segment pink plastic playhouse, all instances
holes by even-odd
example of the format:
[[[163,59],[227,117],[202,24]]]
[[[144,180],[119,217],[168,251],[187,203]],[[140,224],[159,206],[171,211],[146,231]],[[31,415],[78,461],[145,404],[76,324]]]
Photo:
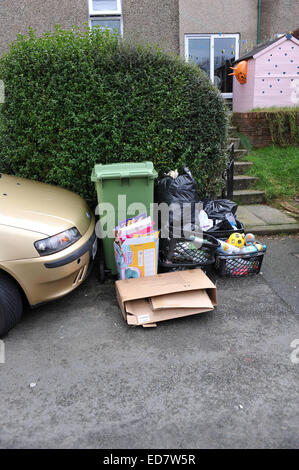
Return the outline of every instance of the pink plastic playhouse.
[[[233,85],[233,112],[246,112],[255,108],[284,107],[299,106],[299,41],[292,34],[288,34],[273,41],[265,43],[257,47],[236,61],[235,65],[241,62],[247,61],[247,76],[246,83],[241,84],[234,76]]]

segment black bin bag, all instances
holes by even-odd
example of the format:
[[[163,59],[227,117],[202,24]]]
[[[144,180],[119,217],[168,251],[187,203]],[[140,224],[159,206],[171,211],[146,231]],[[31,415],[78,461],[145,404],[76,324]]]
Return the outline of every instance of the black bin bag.
[[[194,225],[197,220],[196,215],[196,204],[199,200],[197,184],[190,171],[186,166],[183,166],[178,175],[175,179],[170,176],[166,175],[158,182],[155,195],[155,199],[158,204],[165,203],[169,206],[175,203],[177,207],[176,211],[170,211],[169,217],[169,221],[159,221],[159,227],[164,226],[169,224],[169,231],[171,236],[172,226],[177,226],[179,219],[181,222],[181,229],[183,225],[190,224]]]
[[[173,203],[177,203],[181,204],[186,203],[195,203],[199,201],[197,189],[197,184],[188,168],[185,166],[183,166],[179,173],[178,177],[174,179],[170,176],[165,176],[158,182],[156,196],[157,202],[160,203],[164,202],[169,205]]]
[[[216,200],[208,200],[204,202],[203,207],[209,218],[218,222],[214,222],[214,226],[207,231],[212,232],[220,230],[227,230],[232,229],[232,226],[237,226],[235,215],[238,207],[237,203],[227,199],[220,199]]]

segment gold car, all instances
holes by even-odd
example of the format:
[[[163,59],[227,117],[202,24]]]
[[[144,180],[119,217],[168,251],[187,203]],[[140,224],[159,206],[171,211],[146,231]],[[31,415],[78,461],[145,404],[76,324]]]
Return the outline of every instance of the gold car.
[[[69,191],[57,187],[4,174],[0,174],[0,336],[4,334],[18,322],[22,316],[23,304],[26,298],[30,306],[35,307],[42,303],[56,299],[70,292],[80,285],[86,277],[97,251],[97,241],[95,233],[95,220],[86,203],[81,197]]]

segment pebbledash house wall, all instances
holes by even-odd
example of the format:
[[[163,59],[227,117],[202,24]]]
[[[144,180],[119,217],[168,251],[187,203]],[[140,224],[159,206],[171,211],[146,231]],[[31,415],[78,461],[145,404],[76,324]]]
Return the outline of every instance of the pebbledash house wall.
[[[123,24],[124,37],[140,43],[150,43],[158,46],[165,51],[170,53],[179,54],[179,0],[122,0]]]
[[[33,28],[40,34],[54,29],[55,24],[60,24],[64,29],[69,29],[74,25],[80,25],[88,21],[88,8],[87,1],[83,0],[4,0],[0,0],[0,57],[3,53],[8,52],[9,44],[16,39],[18,33],[26,33],[29,27]]]
[[[184,56],[184,35],[189,34],[240,33],[240,54],[255,46],[257,38],[257,8],[258,0],[122,0],[122,19],[124,36],[139,42],[147,42],[158,44],[163,50]],[[8,50],[9,43],[15,39],[18,33],[25,33],[31,25],[39,34],[53,30],[55,24],[59,24],[66,29],[70,29],[73,25],[78,26],[89,21],[88,0],[0,0],[0,56]],[[299,26],[299,11],[298,0],[261,0],[261,40],[267,39],[277,34],[291,31]]]
[[[257,0],[179,0],[180,47],[180,55],[184,56],[185,52],[184,47],[185,34],[216,34],[220,33],[227,34],[240,34],[240,54],[249,49],[253,48],[257,40]]]
[[[9,44],[16,39],[18,33],[26,33],[31,26],[40,35],[47,31],[53,31],[55,24],[59,24],[65,29],[69,29],[73,26],[80,26],[88,22],[89,18],[88,0],[0,0],[0,56],[9,50]],[[122,0],[122,20],[124,37],[139,42],[156,44],[167,52],[179,55],[179,0]]]
[[[278,34],[288,33],[295,30],[299,27],[299,0],[261,0],[261,41],[264,41],[270,38],[274,37]]]

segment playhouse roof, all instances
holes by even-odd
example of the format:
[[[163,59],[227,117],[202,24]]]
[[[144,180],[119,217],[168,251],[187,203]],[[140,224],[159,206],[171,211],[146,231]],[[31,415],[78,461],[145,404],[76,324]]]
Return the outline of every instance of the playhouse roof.
[[[235,61],[235,64],[241,61],[250,59],[270,46],[271,46],[275,43],[280,41],[283,39],[291,39],[293,38],[292,34],[289,33],[285,35],[280,37],[273,40],[269,40],[257,46],[250,51],[245,54]]]

